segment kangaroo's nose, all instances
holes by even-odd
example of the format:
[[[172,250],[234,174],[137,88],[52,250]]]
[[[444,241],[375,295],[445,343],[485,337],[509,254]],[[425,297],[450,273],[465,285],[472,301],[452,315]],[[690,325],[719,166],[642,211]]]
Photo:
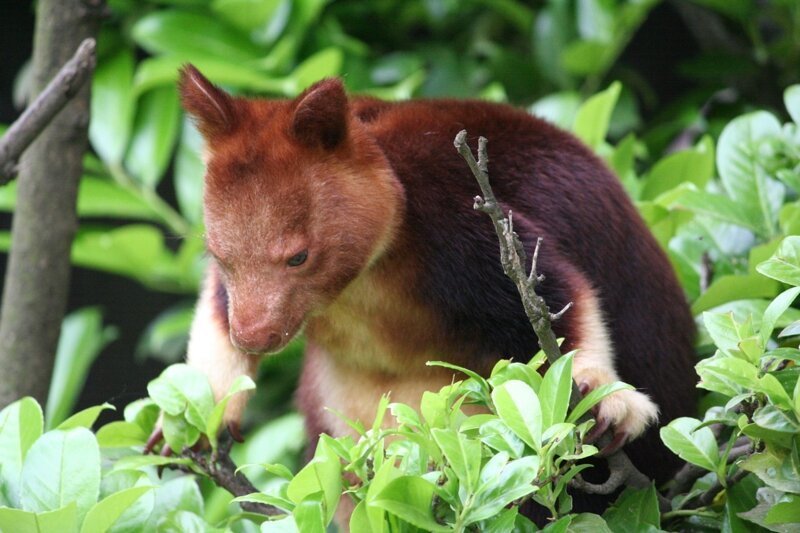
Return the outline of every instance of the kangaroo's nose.
[[[281,334],[274,329],[256,325],[250,325],[240,324],[235,321],[231,321],[230,336],[232,344],[238,349],[247,353],[260,354],[267,353],[275,350],[280,347],[282,338]]]

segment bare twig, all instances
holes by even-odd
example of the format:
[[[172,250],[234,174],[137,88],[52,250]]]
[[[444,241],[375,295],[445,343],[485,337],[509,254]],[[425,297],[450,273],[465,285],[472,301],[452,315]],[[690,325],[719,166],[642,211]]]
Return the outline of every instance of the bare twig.
[[[0,140],[0,185],[5,184],[16,176],[18,168],[18,159],[24,151],[67,103],[75,96],[86,81],[93,70],[95,63],[95,40],[87,37],[80,45],[72,57],[60,70],[33,102],[9,128]]]
[[[571,303],[557,313],[551,314],[545,300],[535,292],[537,284],[545,278],[537,272],[537,262],[542,239],[538,238],[534,251],[530,274],[525,272],[526,254],[520,239],[513,229],[513,214],[510,210],[506,219],[495,197],[489,182],[488,169],[487,139],[480,137],[478,143],[478,158],[477,163],[466,141],[467,132],[463,129],[455,138],[454,145],[469,166],[479,185],[483,195],[474,197],[474,208],[487,214],[492,220],[500,245],[501,264],[505,273],[514,283],[519,291],[526,314],[537,336],[541,348],[551,365],[562,356],[551,323],[561,317],[569,308]],[[570,484],[590,493],[611,494],[623,485],[638,488],[647,488],[652,481],[636,468],[625,453],[621,449],[607,458],[610,471],[609,479],[602,484],[591,484],[576,476]],[[582,397],[578,385],[573,381],[569,408],[574,408]],[[605,434],[597,441],[601,449],[611,443],[611,437]],[[581,420],[589,419],[587,414]]]
[[[674,475],[674,483],[667,493],[667,498],[671,499],[680,494],[687,492],[696,480],[708,473],[708,470],[702,468],[688,463]],[[736,441],[730,451],[727,458],[728,465],[732,463],[738,459],[753,452],[753,444],[748,437],[743,437]],[[720,453],[724,453],[727,445],[720,446]]]
[[[200,451],[187,448],[182,452],[181,456],[192,460],[195,466],[213,480],[216,485],[225,489],[233,495],[238,497],[260,492],[247,478],[244,474],[237,472],[237,466],[229,455],[233,440],[230,435],[226,433],[220,437],[220,445],[215,456],[209,451]],[[271,516],[286,514],[283,510],[270,505],[256,502],[240,502],[241,507],[246,511]]]

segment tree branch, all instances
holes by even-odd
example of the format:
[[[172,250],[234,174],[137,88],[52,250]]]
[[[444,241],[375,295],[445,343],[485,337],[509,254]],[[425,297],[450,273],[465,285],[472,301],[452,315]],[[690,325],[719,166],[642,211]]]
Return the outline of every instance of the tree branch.
[[[181,455],[192,460],[197,467],[213,480],[216,485],[225,489],[233,495],[238,497],[260,492],[247,478],[244,474],[237,472],[237,466],[229,455],[233,440],[230,435],[226,433],[221,436],[220,443],[216,456],[207,451],[197,451],[186,448]],[[273,506],[256,502],[238,502],[245,511],[271,516],[285,514],[285,511]]]
[[[12,244],[6,273],[0,319],[0,408],[25,395],[33,396],[43,405],[46,401],[61,325],[66,309],[71,266],[70,261],[71,244],[78,225],[76,206],[78,185],[83,169],[83,158],[87,145],[90,99],[90,85],[82,82],[74,96],[30,145],[21,158],[16,203],[12,224]],[[36,21],[32,65],[33,94],[41,93],[72,56],[83,40],[95,36],[102,5],[100,0],[39,0],[36,4]],[[82,53],[92,52],[90,44],[84,47]]]
[[[52,120],[77,93],[89,77],[95,66],[95,40],[87,37],[80,45],[72,57],[60,70],[47,86],[9,128],[0,140],[0,185],[3,185],[15,177],[18,169],[18,160],[25,150]]]
[[[545,278],[537,272],[537,262],[542,239],[538,238],[533,254],[531,272],[526,274],[524,266],[527,260],[526,254],[520,239],[513,229],[513,214],[510,210],[506,219],[494,195],[489,181],[488,168],[487,139],[481,136],[478,141],[478,160],[476,161],[471,150],[466,142],[467,132],[463,129],[455,138],[454,145],[469,166],[481,189],[483,196],[474,197],[474,209],[486,213],[491,219],[499,240],[501,264],[505,273],[515,284],[520,294],[525,312],[537,336],[541,348],[551,365],[562,356],[551,322],[561,317],[570,307],[571,303],[557,313],[551,314],[545,300],[535,292],[537,284]],[[570,484],[588,493],[611,494],[623,485],[635,488],[647,488],[652,481],[637,469],[623,451],[619,450],[607,458],[610,471],[609,479],[602,484],[591,484],[576,476]],[[573,379],[570,409],[574,408],[583,396]],[[597,442],[601,449],[609,445],[613,439],[605,433]],[[589,419],[588,413],[580,421]]]

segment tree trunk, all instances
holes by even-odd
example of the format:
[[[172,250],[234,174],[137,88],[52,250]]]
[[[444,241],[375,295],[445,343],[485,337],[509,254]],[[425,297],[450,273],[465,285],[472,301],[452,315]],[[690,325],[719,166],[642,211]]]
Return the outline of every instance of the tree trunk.
[[[25,395],[31,395],[44,405],[49,385],[62,321],[65,312],[70,276],[70,248],[77,226],[76,201],[78,184],[82,171],[82,158],[86,149],[89,112],[90,83],[86,83],[23,155],[20,165],[17,202],[12,225],[12,246],[8,262],[0,320],[0,408]],[[95,0],[38,0],[33,57],[33,92],[38,94],[71,56],[83,39],[95,35],[101,1]]]

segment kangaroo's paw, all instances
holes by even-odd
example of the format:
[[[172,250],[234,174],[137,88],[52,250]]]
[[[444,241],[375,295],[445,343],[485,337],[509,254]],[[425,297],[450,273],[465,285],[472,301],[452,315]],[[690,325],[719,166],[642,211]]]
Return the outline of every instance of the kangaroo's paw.
[[[637,391],[623,390],[612,394],[603,399],[593,410],[597,423],[589,432],[586,437],[586,442],[594,442],[610,429],[613,431],[612,441],[600,451],[605,456],[612,454],[628,442],[641,436],[649,426],[657,421],[658,415],[658,406],[645,394]],[[615,375],[597,369],[587,369],[574,377],[582,393],[588,392],[602,385],[618,381]]]

